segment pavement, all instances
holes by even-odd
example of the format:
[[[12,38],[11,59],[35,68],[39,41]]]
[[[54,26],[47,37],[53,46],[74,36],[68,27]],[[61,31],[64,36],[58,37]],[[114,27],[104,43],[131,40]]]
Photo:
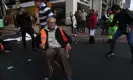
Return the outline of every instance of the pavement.
[[[15,33],[19,30],[15,28],[14,25],[8,25],[10,26],[6,26],[3,30],[0,30],[1,33],[2,31],[3,35],[10,35],[17,34]],[[97,43],[98,42],[107,42],[108,39],[106,35],[101,35],[101,29],[96,29],[95,38]],[[77,32],[77,36],[76,39],[82,42],[88,41],[89,39],[88,30],[87,27],[85,33]],[[71,35],[71,27],[70,26],[66,26],[62,25],[63,26],[59,26],[61,27],[66,31],[68,35]],[[127,43],[126,35],[125,37],[124,35],[120,37],[117,41],[118,42],[126,42]],[[33,28],[35,32],[35,33],[39,33],[39,27],[38,26],[34,26],[33,24]]]

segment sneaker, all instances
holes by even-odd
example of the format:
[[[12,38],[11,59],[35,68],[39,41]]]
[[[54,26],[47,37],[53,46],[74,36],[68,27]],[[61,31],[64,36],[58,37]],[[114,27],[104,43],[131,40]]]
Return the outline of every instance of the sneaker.
[[[71,34],[71,36],[74,36],[74,34]]]
[[[44,80],[51,80],[48,78],[44,78]]]
[[[76,37],[76,33],[74,36]]]
[[[5,50],[5,53],[9,53],[11,51],[9,50]]]
[[[114,53],[112,52],[110,52],[105,55],[105,56],[109,58],[110,57],[114,56]]]

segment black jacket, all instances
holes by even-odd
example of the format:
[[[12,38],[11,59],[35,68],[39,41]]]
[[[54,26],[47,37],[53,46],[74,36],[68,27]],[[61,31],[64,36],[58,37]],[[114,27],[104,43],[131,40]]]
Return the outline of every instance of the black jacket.
[[[111,25],[112,27],[116,25],[114,24],[116,24],[118,20],[119,24],[118,22],[118,28],[123,31],[124,30],[126,29],[128,23],[129,25],[132,24],[133,20],[132,18],[133,16],[131,15],[130,14],[130,10],[126,9],[123,9],[123,11],[122,9],[120,13],[115,15],[114,18],[114,19]]]
[[[68,40],[69,41],[65,42],[64,41],[60,32],[60,31],[59,27],[58,27],[55,32],[56,32],[55,35],[58,42],[61,46],[63,48],[65,48],[68,43],[70,43],[71,45],[72,39],[65,33],[64,29],[63,31],[65,35]],[[49,35],[48,37],[48,32],[45,28],[44,31],[45,29],[47,37],[46,44],[46,50],[48,47],[48,39]]]
[[[56,31],[55,35],[57,40],[63,49],[64,48],[65,48],[67,43],[71,43],[70,44],[72,43],[72,39],[68,36],[64,30],[63,31],[68,40],[67,42],[64,42],[61,34],[60,31],[59,26],[56,30]],[[39,44],[41,44],[41,38],[40,34],[36,37],[35,41],[36,39],[36,45],[39,49]],[[46,46],[46,50],[48,47],[48,32],[45,28],[44,30],[45,30],[47,35]]]
[[[29,17],[28,13],[24,12],[24,13],[20,15],[19,13],[16,18],[18,24],[21,28],[22,29],[26,29],[30,27],[32,27],[32,22],[30,16]]]

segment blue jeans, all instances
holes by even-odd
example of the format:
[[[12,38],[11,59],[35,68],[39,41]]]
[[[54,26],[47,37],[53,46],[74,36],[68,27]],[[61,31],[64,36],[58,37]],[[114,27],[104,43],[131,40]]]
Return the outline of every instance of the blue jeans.
[[[127,33],[126,31],[122,31],[118,29],[113,37],[112,41],[111,42],[111,51],[109,52],[114,52],[116,41],[121,35],[125,34],[127,38],[129,46],[130,46],[131,52],[133,56],[133,31],[131,31]]]

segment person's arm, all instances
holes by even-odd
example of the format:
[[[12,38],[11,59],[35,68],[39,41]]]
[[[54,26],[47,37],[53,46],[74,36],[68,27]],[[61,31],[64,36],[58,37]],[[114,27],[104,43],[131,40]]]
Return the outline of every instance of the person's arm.
[[[63,31],[64,34],[68,40],[67,43],[70,43],[71,45],[72,41],[72,40],[64,30]]]
[[[110,18],[106,15],[108,14],[104,14],[105,18],[108,19]]]

